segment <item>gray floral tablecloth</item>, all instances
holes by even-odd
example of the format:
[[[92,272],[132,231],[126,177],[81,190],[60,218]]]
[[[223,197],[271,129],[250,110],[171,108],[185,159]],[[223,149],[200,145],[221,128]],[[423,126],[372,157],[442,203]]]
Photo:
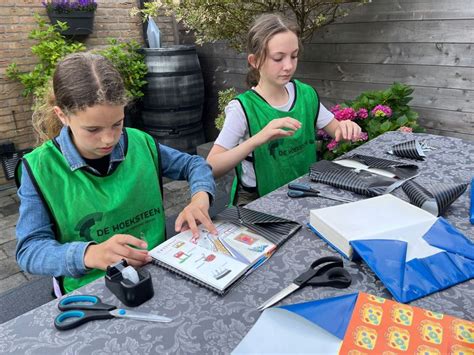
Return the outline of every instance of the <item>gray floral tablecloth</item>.
[[[53,325],[53,320],[58,313],[57,301],[53,301],[8,322],[0,325],[0,353],[39,354],[114,354],[180,353],[213,354],[230,353],[257,320],[260,314],[255,308],[272,295],[286,286],[317,257],[337,254],[326,244],[304,227],[258,269],[241,282],[225,296],[221,297],[184,279],[154,265],[149,265],[145,268],[152,274],[155,296],[135,310],[161,314],[175,319],[170,323],[152,323],[121,319],[94,321],[70,331],[58,332]],[[415,179],[421,184],[438,182],[467,183],[474,175],[474,143],[459,139],[430,135],[389,132],[357,148],[354,152],[395,160],[399,159],[385,153],[394,144],[418,137],[436,149],[427,153],[426,161],[414,161],[420,168],[420,176]],[[353,276],[353,282],[350,288],[345,290],[307,287],[296,292],[284,300],[282,304],[295,303],[361,291],[388,298],[392,297],[372,271],[362,262],[355,263],[344,260],[345,266]],[[414,305],[474,321],[474,279],[410,303]],[[289,199],[284,187],[248,205],[252,208],[295,220],[306,226],[310,209],[338,204],[338,202],[320,198]],[[444,215],[449,221],[469,238],[474,241],[474,229],[468,218],[469,200],[468,191],[454,202]],[[121,305],[117,298],[106,288],[102,279],[80,289],[78,293],[99,295],[105,303]],[[317,188],[331,194],[361,199],[365,197],[316,183]],[[408,200],[399,187],[393,194]],[[304,182],[310,182],[306,175],[298,180]],[[368,224],[371,217],[367,216]]]

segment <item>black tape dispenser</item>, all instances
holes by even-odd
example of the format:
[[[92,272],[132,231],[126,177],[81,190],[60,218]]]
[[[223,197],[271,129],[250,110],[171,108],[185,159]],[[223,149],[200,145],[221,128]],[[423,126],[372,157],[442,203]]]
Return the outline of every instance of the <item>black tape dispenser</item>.
[[[121,302],[130,307],[135,307],[143,303],[153,297],[154,291],[150,273],[145,270],[137,270],[131,266],[130,267],[124,258],[121,261],[107,267],[105,278],[105,282],[106,286]]]

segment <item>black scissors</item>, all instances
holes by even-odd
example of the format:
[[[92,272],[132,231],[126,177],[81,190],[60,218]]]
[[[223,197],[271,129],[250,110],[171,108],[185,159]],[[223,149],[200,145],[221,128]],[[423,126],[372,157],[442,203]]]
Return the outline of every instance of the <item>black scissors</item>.
[[[329,195],[322,193],[318,190],[311,188],[308,184],[294,183],[288,183],[288,189],[287,195],[292,198],[311,197],[319,197],[333,200],[341,202],[354,202],[354,200],[348,199],[341,197]]]
[[[324,286],[338,288],[346,288],[350,286],[352,279],[351,275],[343,267],[342,258],[329,256],[330,257],[323,257],[314,261],[308,270],[301,274],[287,287],[273,296],[256,309],[262,311],[280,301],[287,296],[298,289],[308,285],[315,286]]]
[[[90,295],[73,295],[61,299],[58,305],[59,310],[64,311],[55,318],[54,323],[55,327],[59,330],[67,330],[75,328],[82,324],[93,320],[106,319],[110,319],[115,317],[119,317],[145,321],[162,322],[171,322],[173,319],[149,313],[138,312],[122,309],[117,309],[117,307],[109,304],[102,303],[99,297]]]

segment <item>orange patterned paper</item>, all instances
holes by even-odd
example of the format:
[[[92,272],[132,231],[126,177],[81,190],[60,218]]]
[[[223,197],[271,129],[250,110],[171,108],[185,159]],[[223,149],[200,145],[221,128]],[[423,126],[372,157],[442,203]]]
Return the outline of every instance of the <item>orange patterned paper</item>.
[[[355,307],[340,350],[341,355],[377,354],[388,355],[406,354],[427,355],[474,355],[474,322],[469,321],[412,306],[399,303],[364,293],[359,293]]]

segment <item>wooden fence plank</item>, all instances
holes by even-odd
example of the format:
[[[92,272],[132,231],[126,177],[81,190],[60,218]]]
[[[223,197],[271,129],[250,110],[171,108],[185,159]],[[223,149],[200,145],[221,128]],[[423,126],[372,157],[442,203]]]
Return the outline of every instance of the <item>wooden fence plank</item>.
[[[438,21],[434,20],[422,21],[402,21],[346,24],[342,23],[337,23],[326,26],[315,33],[312,40],[313,43],[374,43],[378,42],[385,43],[411,43],[415,42],[434,43],[440,42],[457,43],[474,43],[474,21],[472,20],[448,20]]]
[[[314,79],[360,82],[373,82],[390,84],[396,81],[405,83],[409,85],[436,87],[447,87],[455,89],[474,89],[474,68],[454,68],[446,66],[432,66],[380,64],[318,63],[304,62],[300,62],[296,74],[304,80]]]
[[[474,67],[474,45],[470,43],[466,44],[440,43],[359,43],[355,44],[345,43],[312,43],[304,45],[303,53],[301,61],[324,62],[341,62],[383,64],[406,64],[459,66]]]
[[[474,113],[474,91],[442,88],[414,87],[415,91],[413,95],[413,99],[411,105],[420,107],[454,111]],[[344,100],[353,99],[358,96],[361,92],[369,90],[382,90],[387,88],[388,86],[384,84],[372,83],[363,83],[343,82],[324,80],[311,80],[305,81],[316,88],[319,94],[324,98]]]
[[[336,20],[343,23],[364,22],[386,21],[405,20],[421,20],[466,19],[472,19],[474,16],[474,8],[472,0],[440,1],[395,1],[391,0],[387,1],[373,0],[372,3],[361,6],[357,6],[353,7],[348,16]]]
[[[419,113],[420,117],[419,121],[422,126],[426,128],[446,131],[450,131],[470,135],[474,137],[474,113],[466,113],[460,112],[426,108],[413,106],[413,109]]]

